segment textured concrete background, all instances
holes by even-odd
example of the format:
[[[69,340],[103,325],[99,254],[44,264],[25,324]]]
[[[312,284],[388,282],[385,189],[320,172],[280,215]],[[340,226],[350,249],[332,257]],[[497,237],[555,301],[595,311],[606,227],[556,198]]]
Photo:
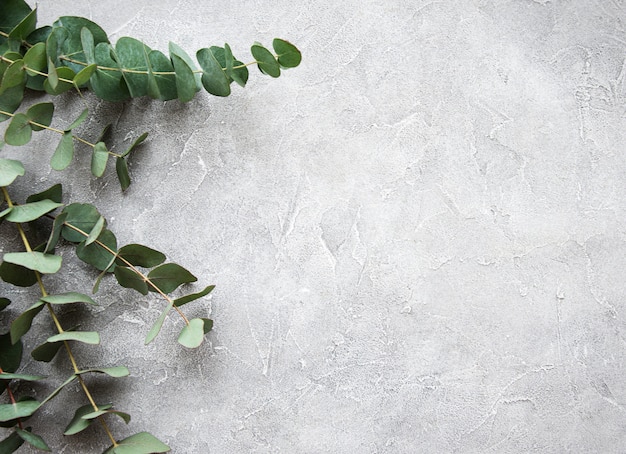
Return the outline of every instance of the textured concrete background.
[[[127,35],[143,39],[151,47],[166,50],[169,39],[191,52],[201,47],[228,42],[238,58],[249,62],[249,44],[282,36],[298,45],[305,55],[302,66],[273,81],[252,71],[249,86],[222,100],[203,94],[188,105],[139,100],[121,106],[86,98],[94,113],[86,132],[113,120],[118,150],[145,130],[151,138],[132,161],[133,187],[121,196],[112,169],[100,181],[89,181],[87,156],[77,157],[71,172],[55,173],[47,165],[50,136],[41,133],[29,148],[8,150],[26,162],[30,173],[20,182],[25,191],[64,181],[68,201],[97,202],[122,244],[137,241],[158,248],[200,277],[198,286],[217,284],[210,301],[189,308],[192,316],[212,316],[216,324],[204,347],[192,352],[175,343],[181,322],[172,316],[157,341],[145,348],[143,338],[164,304],[107,282],[98,295],[99,309],[82,313],[84,327],[102,327],[103,346],[80,349],[82,364],[128,365],[133,376],[113,383],[97,381],[96,393],[134,415],[129,427],[113,422],[118,438],[144,429],[155,433],[178,453],[624,452],[626,444],[626,280],[626,201],[625,108],[626,6],[618,0],[402,1],[267,0],[219,2],[184,0],[78,2],[61,0],[39,3],[42,24],[62,14],[84,15],[101,24],[115,39]],[[100,452],[107,444],[98,426],[70,440],[59,435],[68,421],[49,417],[66,400],[84,401],[76,386],[36,417],[37,426],[59,453]],[[82,277],[83,264],[70,263],[58,291],[76,287],[88,292],[96,273]],[[82,109],[82,101],[70,95],[58,120],[63,125]],[[50,365],[27,364],[31,371],[66,370],[63,359]]]

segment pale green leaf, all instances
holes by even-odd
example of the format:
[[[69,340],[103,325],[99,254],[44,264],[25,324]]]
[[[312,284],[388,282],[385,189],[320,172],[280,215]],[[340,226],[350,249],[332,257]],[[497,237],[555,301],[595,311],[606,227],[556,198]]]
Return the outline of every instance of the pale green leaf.
[[[5,218],[7,220],[16,223],[23,223],[32,221],[39,218],[45,214],[50,212],[63,205],[61,203],[57,203],[50,200],[41,200],[39,201],[14,206],[12,210]]]
[[[33,400],[26,400],[20,402],[5,404],[0,405],[0,422],[10,421],[14,419],[20,418],[24,418],[32,415],[39,408],[41,404],[37,401]]]
[[[95,345],[100,343],[100,337],[97,332],[77,331],[67,331],[50,337],[45,341],[51,343],[63,341],[76,341],[84,343],[91,344]]]
[[[204,335],[204,321],[199,318],[194,318],[184,327],[180,334],[178,338],[178,342],[182,345],[188,348],[194,348],[198,347],[202,343]]]
[[[97,177],[101,177],[104,173],[109,157],[109,153],[104,142],[98,142],[95,146],[93,150],[91,164],[91,170],[93,175]]]
[[[149,454],[169,452],[170,448],[152,435],[146,432],[140,432],[125,439],[119,442],[117,446],[112,446],[103,453],[105,454]]]
[[[68,167],[71,162],[73,158],[74,152],[74,147],[73,136],[71,131],[66,131],[63,135],[51,159],[51,167],[55,170],[63,170]]]
[[[162,312],[151,328],[146,337],[144,341],[146,345],[153,341],[160,331],[168,313],[169,313],[173,306],[173,303],[169,303],[165,310]]]
[[[58,305],[74,303],[83,303],[87,304],[96,305],[96,302],[92,298],[87,295],[81,293],[75,292],[69,292],[53,295],[49,295],[41,297],[40,300],[48,303]]]
[[[24,176],[25,170],[21,162],[16,160],[8,159],[4,158],[0,158],[0,187],[8,186],[19,176]]]
[[[19,428],[15,428],[16,432],[21,438],[32,446],[38,449],[43,451],[50,452],[51,450],[45,442],[42,437],[31,432],[27,430],[23,430]]]
[[[54,274],[60,269],[62,262],[62,258],[59,256],[34,251],[29,252],[7,253],[3,256],[3,261],[17,265],[45,274]]]
[[[19,113],[14,115],[10,122],[9,126],[5,132],[4,139],[8,145],[21,146],[26,144],[31,140],[32,134],[32,129],[30,125],[28,117],[23,113]]]

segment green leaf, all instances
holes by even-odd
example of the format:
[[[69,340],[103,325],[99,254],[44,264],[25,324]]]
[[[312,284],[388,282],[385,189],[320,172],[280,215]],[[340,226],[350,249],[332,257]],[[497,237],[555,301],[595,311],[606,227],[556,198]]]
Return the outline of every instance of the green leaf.
[[[20,340],[22,336],[28,332],[32,324],[33,319],[41,312],[45,305],[42,301],[38,301],[21,314],[11,323],[10,332],[11,342],[14,344]]]
[[[168,313],[169,313],[173,306],[173,303],[169,303],[165,310],[162,312],[151,328],[146,337],[144,342],[146,346],[147,345],[154,340],[160,331]]]
[[[116,173],[121,186],[122,191],[124,191],[130,186],[131,182],[128,168],[127,163],[125,158],[121,156],[116,158]]]
[[[12,210],[5,218],[8,221],[16,223],[21,223],[30,222],[37,219],[63,205],[49,200],[41,200],[39,201],[14,206]]]
[[[115,276],[118,282],[122,287],[135,289],[139,292],[144,295],[148,294],[148,286],[141,276],[135,273],[135,272],[128,268],[120,266],[116,266],[114,270]]]
[[[39,75],[34,71],[43,72],[47,69],[46,47],[45,43],[39,42],[31,47],[26,53],[23,58],[26,69],[28,75],[33,76]]]
[[[243,87],[246,85],[249,75],[248,69],[242,62],[237,60],[232,56],[232,52],[226,43],[224,48],[216,46],[211,46],[210,50],[220,65],[224,70],[228,78],[230,84],[233,80]],[[229,70],[227,61],[232,60],[232,67],[230,71]]]
[[[183,60],[186,64],[192,71],[196,71],[197,68],[192,58],[188,55],[186,51],[176,44],[172,42],[169,42],[169,52],[172,57],[174,55],[179,58]],[[198,73],[194,73],[194,77],[196,81],[196,92],[200,90],[201,84],[201,75]]]
[[[35,194],[30,195],[26,200],[27,203],[37,202],[47,199],[57,203],[62,203],[62,184],[55,184],[46,190]]]
[[[43,126],[50,126],[53,117],[54,109],[54,104],[50,102],[46,102],[42,103],[39,103],[32,106],[27,110],[26,115],[30,122],[30,126],[33,131],[39,131],[45,129]]]
[[[115,366],[117,367],[101,368],[93,368],[79,371],[76,375],[80,375],[88,373],[102,373],[114,378],[119,378],[128,376],[130,373],[127,367],[123,366]]]
[[[49,58],[48,65],[48,76],[47,83],[49,87],[51,90],[55,90],[58,86],[59,82],[59,76],[56,68],[54,62],[50,59]]]
[[[97,332],[75,331],[67,331],[50,337],[45,341],[47,342],[74,341],[95,345],[100,343],[100,337]]]
[[[87,66],[78,72],[74,78],[74,83],[78,88],[88,83],[91,77],[95,72],[98,66],[94,63]]]
[[[24,63],[22,59],[19,59],[12,62],[4,72],[0,86],[0,94],[2,94],[6,89],[14,87],[20,87],[23,89],[26,79],[26,74],[24,70]]]
[[[32,129],[31,129],[28,117],[23,113],[19,113],[14,115],[5,133],[4,139],[8,145],[21,146],[26,144],[31,140],[32,134]]]
[[[53,252],[57,244],[60,237],[62,228],[67,216],[67,212],[63,212],[56,216],[53,222],[52,230],[49,237],[43,252],[47,254]]]
[[[204,334],[206,334],[212,330],[213,326],[213,320],[205,318],[201,318],[204,324],[203,328]]]
[[[60,27],[53,27],[50,31],[46,40],[46,49],[47,61],[50,62],[51,60],[53,66],[61,65],[60,55],[64,54],[63,46],[68,37],[69,34],[66,28]]]
[[[100,177],[104,174],[109,156],[109,153],[104,142],[98,142],[95,146],[93,150],[91,164],[91,169],[93,176]]]
[[[278,62],[272,53],[260,44],[256,44],[251,47],[251,52],[257,63],[259,70],[263,73],[271,76],[272,77],[280,77],[280,66]]]
[[[169,452],[170,448],[152,435],[146,432],[140,432],[125,439],[119,442],[117,446],[112,446],[105,451],[104,454],[148,454]]]
[[[87,117],[89,112],[88,109],[84,109],[78,117],[67,127],[66,132],[70,131],[74,129],[84,122]]]
[[[115,235],[109,230],[103,230],[96,242],[87,245],[85,241],[81,243],[76,247],[76,254],[80,259],[101,271],[107,270],[111,271],[111,263],[116,256],[97,243],[103,244],[113,251],[117,251],[117,241]]]
[[[182,102],[188,102],[194,97],[198,90],[196,78],[194,72],[182,58],[175,54],[171,54],[171,58],[176,76],[175,80],[178,99]]]
[[[222,67],[213,54],[211,50],[207,48],[203,48],[198,51],[196,55],[203,72],[201,79],[203,85],[206,91],[214,95],[224,97],[230,95],[230,82],[223,70]]]
[[[0,422],[8,421],[19,418],[24,418],[30,416],[40,407],[40,402],[33,400],[28,400],[14,403],[0,405]]]
[[[84,204],[74,203],[65,207],[63,212],[68,214],[65,223],[67,224],[62,231],[62,236],[68,241],[76,243],[82,242],[87,238],[88,234],[93,228],[100,218],[100,214],[94,206],[90,204]],[[70,225],[81,231],[81,233],[67,226]]]
[[[22,41],[36,29],[37,16],[35,8],[18,24],[9,32],[9,38],[19,40],[17,41]]]
[[[107,101],[121,101],[129,98],[130,94],[126,81],[122,77],[121,71],[117,70],[112,71],[110,70],[97,69],[95,74],[90,78],[90,87],[97,96]],[[113,50],[109,43],[99,43],[95,49],[95,61],[88,63],[97,63],[99,67],[118,68],[118,63],[110,57]]]
[[[32,350],[31,354],[32,358],[38,361],[45,362],[50,362],[55,357],[59,350],[63,346],[63,342],[57,342],[51,343],[47,342]]]
[[[73,158],[74,152],[74,147],[73,136],[71,131],[65,131],[51,159],[51,167],[55,170],[63,170],[68,167],[71,162]]]
[[[278,57],[278,61],[280,65],[286,68],[290,68],[297,67],[301,62],[302,57],[300,51],[292,44],[287,41],[277,38],[273,40],[273,48],[276,53]]]
[[[142,143],[148,136],[148,134],[149,133],[145,132],[139,136],[131,145],[126,151],[121,154],[122,157],[125,157],[130,154],[131,151],[136,147]]]
[[[12,113],[16,111],[21,104],[24,94],[24,86],[14,86],[16,87],[11,87],[4,90],[0,90],[0,110],[5,112]],[[0,122],[5,121],[12,117],[4,114],[0,114]]]
[[[183,296],[174,300],[174,306],[179,307],[190,302],[198,299],[203,297],[207,295],[214,289],[215,285],[208,286],[200,292]]]
[[[122,76],[126,82],[131,96],[134,97],[140,97],[148,94],[148,68],[147,55],[151,50],[147,45],[136,39],[128,37],[121,37],[117,42],[115,46],[115,55],[119,66],[122,70]]]
[[[153,50],[147,54],[148,70],[148,95],[154,99],[167,100],[175,99],[178,97],[176,79],[171,61],[161,51]]]
[[[47,377],[43,376],[32,375],[22,374],[10,373],[2,372],[4,373],[0,373],[0,380],[6,380],[8,381],[18,379],[16,380],[29,381],[38,381],[43,379]]]
[[[64,431],[64,435],[73,435],[80,432],[88,427],[93,421],[87,419],[83,419],[83,416],[87,415],[93,412],[93,407],[91,404],[87,404],[78,408],[75,413],[72,419]],[[110,403],[105,405],[98,405],[98,408],[102,410],[109,410],[112,406]]]
[[[178,264],[172,263],[161,265],[151,270],[147,277],[158,289],[167,294],[171,292],[184,283],[189,283],[197,281],[197,278],[187,270]],[[150,285],[149,290],[152,291],[156,291]]]
[[[60,54],[67,55],[71,55],[73,60],[86,62],[86,58],[83,52],[83,48],[81,38],[81,33],[83,28],[88,29],[93,38],[95,44],[104,43],[108,43],[108,38],[106,33],[100,26],[85,18],[72,16],[63,16],[53,23],[54,28],[64,28],[67,32],[67,38],[62,43],[60,50]],[[67,62],[63,63],[70,67],[76,72],[80,71],[83,65]]]
[[[84,294],[76,292],[69,292],[53,295],[48,295],[40,298],[41,301],[52,304],[58,305],[74,303],[83,303],[87,304],[96,305],[96,302],[90,297]]]
[[[101,216],[94,226],[92,230],[90,231],[88,236],[84,243],[85,247],[89,245],[96,241],[100,235],[106,224],[105,218]]]
[[[0,278],[4,281],[19,287],[29,287],[37,283],[37,277],[34,271],[21,266],[5,262],[1,262],[0,265]]]
[[[21,341],[12,344],[10,333],[6,333],[1,335],[0,336],[0,366],[4,372],[13,373],[18,369],[21,363],[23,349]]]
[[[5,262],[11,263],[17,265],[45,274],[54,274],[60,269],[62,262],[62,258],[59,256],[34,251],[29,252],[6,253],[3,258]]]
[[[188,348],[194,348],[198,347],[202,343],[204,335],[204,321],[199,318],[195,318],[190,320],[188,325],[185,326],[179,335],[178,342],[182,345]]]
[[[0,187],[4,187],[9,185],[19,176],[24,176],[25,170],[21,162],[16,160],[8,159],[4,158],[0,158]]]
[[[9,299],[5,298],[0,298],[0,311],[4,310],[7,307],[11,304],[11,301]]]
[[[119,249],[117,263],[120,265],[126,266],[123,261],[118,258],[122,258],[133,265],[149,268],[159,265],[165,261],[166,257],[163,253],[145,246],[138,244],[128,244]]]
[[[52,95],[58,95],[68,91],[74,88],[73,80],[75,76],[75,72],[68,67],[62,66],[57,68],[56,68],[51,72],[49,66],[49,72],[48,79],[44,83],[43,87],[46,92]],[[57,80],[57,84],[53,85],[53,80]],[[51,74],[53,78],[51,79]]]
[[[0,31],[1,31],[7,34],[18,24],[22,21],[24,17],[28,16],[32,10],[30,6],[24,0],[3,0],[2,5],[2,10],[0,10]]]
[[[45,442],[42,437],[31,432],[27,430],[23,430],[15,427],[16,432],[21,438],[32,446],[40,450],[50,452],[51,450]]]
[[[15,452],[22,445],[24,441],[16,432],[12,432],[9,436],[3,439],[0,443],[0,453],[5,454],[9,454]]]

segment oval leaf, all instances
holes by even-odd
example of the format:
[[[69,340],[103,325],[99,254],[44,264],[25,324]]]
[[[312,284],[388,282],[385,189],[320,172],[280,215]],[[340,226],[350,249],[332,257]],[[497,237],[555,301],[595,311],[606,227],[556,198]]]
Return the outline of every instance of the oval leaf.
[[[27,400],[9,404],[4,404],[0,405],[0,422],[8,421],[19,418],[24,418],[30,416],[40,407],[40,402],[33,400]]]
[[[38,201],[14,206],[10,213],[4,218],[11,222],[20,223],[29,222],[39,218],[45,214],[48,213],[63,205],[49,200]]]
[[[148,454],[169,452],[170,448],[152,435],[146,432],[140,432],[121,441],[115,447],[113,446],[106,450],[104,454]]]
[[[30,122],[30,126],[33,131],[38,131],[43,130],[45,126],[50,126],[53,117],[54,109],[54,104],[49,102],[45,102],[43,103],[39,103],[32,106],[27,110],[26,115]]]
[[[109,157],[109,153],[104,142],[98,142],[95,146],[93,150],[91,164],[91,170],[93,175],[97,177],[101,177],[104,173]]]
[[[51,274],[56,273],[60,269],[62,262],[62,258],[59,256],[33,251],[31,252],[8,253],[3,256],[4,261],[13,264],[22,266],[31,270],[39,272],[43,274]]]
[[[115,277],[120,285],[126,288],[131,288],[136,290],[144,295],[148,294],[148,286],[141,276],[136,273],[132,270],[128,268],[121,266],[117,266],[114,270]]]
[[[47,339],[47,342],[51,343],[63,341],[76,341],[84,343],[91,344],[95,345],[100,343],[100,337],[97,332],[75,331],[68,331],[52,336]]]
[[[138,244],[128,244],[119,249],[118,256],[133,265],[149,268],[159,265],[165,261],[166,257],[163,253],[145,246]],[[116,263],[123,265],[122,261],[118,259]]]
[[[32,136],[32,130],[27,116],[23,113],[19,113],[14,115],[5,133],[4,137],[7,144],[18,146],[26,145],[30,140]]]
[[[156,287],[164,293],[170,293],[184,283],[189,283],[197,281],[197,278],[187,270],[178,264],[172,263],[168,263],[151,270],[147,277]],[[150,285],[149,290],[152,291],[157,291]]]
[[[8,159],[4,158],[0,158],[0,187],[8,186],[19,176],[24,176],[25,170],[21,162],[16,160]]]
[[[202,343],[204,335],[204,322],[201,318],[196,318],[189,321],[189,324],[184,327],[179,336],[178,341],[180,344],[188,348],[194,348],[198,347]]]

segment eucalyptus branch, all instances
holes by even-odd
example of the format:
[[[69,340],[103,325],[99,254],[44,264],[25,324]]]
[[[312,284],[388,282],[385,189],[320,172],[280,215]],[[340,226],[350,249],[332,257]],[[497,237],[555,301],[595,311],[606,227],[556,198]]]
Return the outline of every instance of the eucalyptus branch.
[[[81,369],[78,366],[70,345],[68,341],[64,339],[63,343],[73,368],[75,374],[85,395],[96,412],[100,410],[80,373]],[[65,333],[51,303],[46,302],[45,305],[49,312],[59,334]],[[33,250],[23,228],[20,223],[14,223],[17,229],[27,252],[32,252]],[[104,429],[114,446],[118,446],[116,440],[102,416],[96,417],[101,423]],[[34,270],[42,297],[49,296],[43,284],[40,272]],[[5,200],[10,209],[15,206],[6,188],[5,186],[1,188]]]

